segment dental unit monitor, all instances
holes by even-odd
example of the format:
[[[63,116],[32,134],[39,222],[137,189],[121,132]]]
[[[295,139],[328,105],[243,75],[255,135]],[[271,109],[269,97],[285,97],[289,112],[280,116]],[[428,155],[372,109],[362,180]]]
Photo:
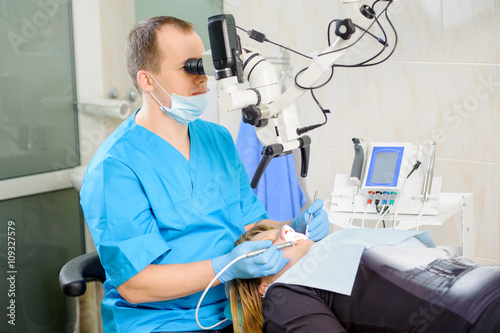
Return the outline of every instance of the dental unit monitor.
[[[368,150],[368,157],[361,189],[362,193],[366,195],[370,192],[393,192],[397,195],[401,193],[402,187],[405,177],[407,166],[411,156],[410,151],[411,146],[406,143],[370,143]]]

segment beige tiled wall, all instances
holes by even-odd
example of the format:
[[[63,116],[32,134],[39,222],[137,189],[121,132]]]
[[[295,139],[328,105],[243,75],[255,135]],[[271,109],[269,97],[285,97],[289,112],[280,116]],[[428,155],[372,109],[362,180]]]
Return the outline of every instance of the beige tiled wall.
[[[351,137],[361,137],[368,141],[407,141],[419,144],[427,144],[432,140],[437,142],[436,175],[443,177],[442,192],[470,192],[474,194],[475,226],[477,238],[475,255],[479,262],[500,264],[500,116],[498,99],[500,86],[500,0],[401,0],[395,2],[390,12],[399,37],[398,47],[392,58],[385,64],[371,68],[355,69],[337,69],[334,79],[318,96],[325,107],[332,109],[328,124],[311,135],[312,140],[310,174],[302,183],[310,198],[317,188],[322,198],[328,198],[333,187],[335,173],[349,173],[353,154]],[[323,50],[326,46],[326,28],[330,20],[342,17],[342,7],[339,1],[327,0],[224,0],[224,11],[235,16],[237,24],[247,29],[255,29],[264,32],[271,39],[306,53]],[[316,107],[310,98],[304,97],[298,102],[299,110],[310,113],[300,119],[316,117]],[[280,55],[277,49],[268,45],[254,44],[266,55]],[[292,55],[292,63],[296,71],[307,63]],[[354,15],[354,5],[346,4],[343,9],[346,16]],[[355,57],[361,56],[370,48],[362,46]]]

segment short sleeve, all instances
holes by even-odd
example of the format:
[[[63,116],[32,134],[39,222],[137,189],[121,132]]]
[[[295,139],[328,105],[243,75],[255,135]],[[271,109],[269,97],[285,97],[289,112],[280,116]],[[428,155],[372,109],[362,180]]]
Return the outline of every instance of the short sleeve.
[[[170,251],[170,247],[160,233],[156,220],[151,211],[150,204],[139,179],[133,171],[125,164],[109,156],[87,173],[81,191],[81,203],[85,217],[98,251],[103,266],[112,283],[117,287],[160,258]]]

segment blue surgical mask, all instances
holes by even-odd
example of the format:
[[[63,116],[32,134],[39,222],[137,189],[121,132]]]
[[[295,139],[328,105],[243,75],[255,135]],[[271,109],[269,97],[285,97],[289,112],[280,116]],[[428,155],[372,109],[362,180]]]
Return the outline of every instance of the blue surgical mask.
[[[186,97],[173,94],[172,95],[168,94],[152,75],[148,73],[160,88],[171,98],[172,106],[169,108],[161,104],[161,102],[150,92],[151,96],[159,103],[160,109],[173,119],[180,125],[186,125],[200,117],[207,107],[209,99],[208,90],[204,94]]]

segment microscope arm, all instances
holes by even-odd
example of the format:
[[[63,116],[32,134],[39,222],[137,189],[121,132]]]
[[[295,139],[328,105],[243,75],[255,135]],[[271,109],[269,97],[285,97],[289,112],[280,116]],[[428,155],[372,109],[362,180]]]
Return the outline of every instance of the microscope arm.
[[[273,65],[271,64],[257,52],[252,50],[242,53],[244,64],[244,75],[250,83],[251,89],[241,90],[240,85],[236,77],[231,77],[218,80],[219,88],[219,95],[218,97],[219,109],[228,112],[241,109],[250,105],[260,105],[260,110],[261,114],[259,119],[266,119],[274,116],[279,113],[289,105],[295,102],[306,90],[301,88],[295,84],[290,86],[282,95],[279,90],[279,81]],[[331,70],[331,66],[343,55],[342,51],[335,52],[316,57],[309,66],[299,77],[301,86],[310,87],[326,72]],[[344,48],[349,45],[339,36],[336,41],[322,52],[326,53]]]
[[[312,87],[321,77],[325,72],[329,72],[335,63],[344,53],[343,51],[328,53],[333,51],[343,49],[349,45],[341,38],[339,36],[333,44],[323,51],[324,55],[315,57],[306,70],[299,75],[298,80],[300,85],[304,87]],[[261,118],[269,118],[278,114],[288,106],[293,103],[308,90],[300,88],[297,84],[293,84],[282,94],[271,103],[261,107]]]

